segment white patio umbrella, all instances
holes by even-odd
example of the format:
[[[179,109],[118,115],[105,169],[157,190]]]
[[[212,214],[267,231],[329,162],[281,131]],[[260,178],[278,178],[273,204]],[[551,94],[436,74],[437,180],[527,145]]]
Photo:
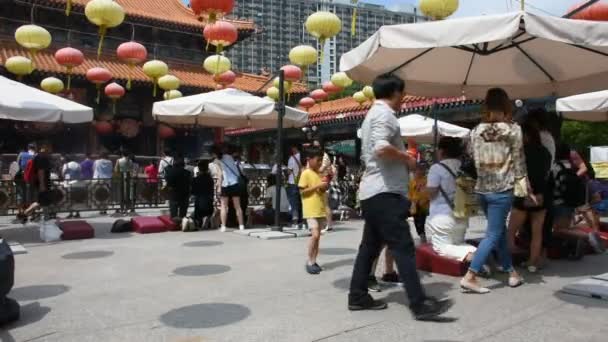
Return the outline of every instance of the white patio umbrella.
[[[356,81],[369,84],[379,74],[392,72],[405,80],[407,94],[430,97],[445,97],[465,95],[468,99],[482,99],[490,87],[503,87],[512,98],[532,98],[546,96],[565,96],[605,89],[608,76],[608,22],[596,22],[537,15],[525,12],[505,14],[463,18],[421,23],[384,26],[358,47],[343,55],[340,62],[340,70],[345,72]]]
[[[604,90],[604,91],[582,94],[564,98],[558,99],[556,103],[556,111],[561,112],[564,117],[568,119],[581,121],[602,122],[608,121],[608,90]]]
[[[9,79],[4,77],[0,76],[0,119],[4,119],[20,121],[45,122],[82,123],[93,121],[93,109],[75,102],[43,91]]]
[[[278,116],[274,102],[236,89],[226,89],[164,101],[153,103],[153,115],[157,120],[170,124],[195,124],[201,126],[231,128],[243,128],[247,127],[260,128],[276,128]],[[283,127],[302,127],[308,122],[308,113],[291,107],[286,107]]]
[[[408,138],[412,138],[419,143],[433,143],[435,134],[435,119],[416,114],[412,114],[398,119],[402,136]],[[470,131],[469,129],[438,120],[437,123],[437,127],[439,136],[443,136],[459,138],[467,137]]]

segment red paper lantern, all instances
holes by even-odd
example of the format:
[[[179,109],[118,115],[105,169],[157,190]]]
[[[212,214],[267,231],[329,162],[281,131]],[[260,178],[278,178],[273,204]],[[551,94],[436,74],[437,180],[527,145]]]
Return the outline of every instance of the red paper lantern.
[[[225,15],[230,13],[234,7],[234,0],[190,0],[190,6],[193,12],[198,16],[200,21],[207,18],[210,23],[214,22]]]
[[[175,130],[171,127],[164,124],[160,124],[157,130],[159,138],[163,140],[169,139],[175,136],[176,135]]]
[[[133,41],[129,41],[131,42],[126,42],[119,45],[116,52],[119,59],[124,62],[128,64],[131,71],[135,65],[142,63],[147,60],[147,50],[144,45]],[[127,89],[130,90],[131,88],[131,72],[128,75]]]
[[[340,87],[334,84],[330,81],[328,81],[323,83],[322,87],[325,92],[330,95],[335,94],[340,92],[343,88]]]
[[[68,76],[67,83],[67,90],[70,90],[71,84],[71,76],[73,68],[80,66],[84,61],[84,57],[83,53],[79,50],[71,47],[68,47],[57,50],[55,54],[55,59],[58,64],[66,68]]]
[[[116,101],[121,98],[125,95],[125,89],[120,85],[114,82],[115,83],[111,83],[106,86],[104,91],[106,96],[110,98],[112,100],[113,104],[113,113],[116,114]]]
[[[310,97],[316,101],[316,102],[320,102],[325,100],[328,98],[328,94],[322,89],[315,89],[317,90],[313,90],[310,94]]]
[[[587,20],[596,21],[608,21],[608,4],[604,2],[597,2],[592,5],[586,8],[572,16],[571,19]],[[578,4],[570,8],[567,13],[569,13],[582,6],[585,2],[584,3]]]
[[[95,128],[98,134],[101,135],[108,135],[112,133],[113,131],[113,126],[110,122],[106,121],[99,121],[95,123]]]
[[[299,101],[299,105],[303,108],[307,109],[307,110],[315,105],[316,102],[313,98],[309,97],[304,97]]]
[[[285,80],[291,82],[295,82],[301,79],[303,75],[303,73],[301,69],[297,66],[293,65],[286,65],[280,68],[284,71],[284,76]]]
[[[106,83],[112,79],[112,75],[110,71],[104,68],[100,67],[95,67],[88,70],[86,74],[86,79],[95,84],[97,89],[97,94],[96,103],[100,102],[101,85]]]
[[[215,81],[222,87],[218,89],[222,89],[227,86],[235,82],[236,78],[236,74],[232,71],[230,70],[225,72],[214,77]]]
[[[216,52],[221,53],[224,47],[230,46],[236,42],[238,38],[238,32],[236,27],[232,23],[225,21],[217,21],[214,23],[212,23],[205,26],[203,31],[203,35],[208,44],[216,46]]]

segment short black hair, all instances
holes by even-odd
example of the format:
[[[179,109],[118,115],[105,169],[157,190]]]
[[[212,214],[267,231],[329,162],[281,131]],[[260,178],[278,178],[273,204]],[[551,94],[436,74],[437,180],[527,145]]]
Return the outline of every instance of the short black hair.
[[[183,167],[185,166],[185,162],[183,157],[179,157],[179,156],[174,158],[174,162],[173,165],[177,167]]]
[[[388,99],[392,97],[397,93],[401,94],[405,89],[405,84],[404,80],[393,74],[387,73],[388,74],[383,74],[375,78],[372,84],[374,94],[377,99]]]
[[[199,169],[199,173],[207,173],[209,169],[209,161],[207,160],[199,160],[197,165]]]
[[[493,112],[502,112],[506,114],[512,113],[512,104],[507,93],[504,89],[500,88],[493,88],[488,90],[486,95],[485,102],[485,106],[488,111]]]
[[[317,157],[323,157],[323,150],[319,148],[312,146],[307,148],[306,149],[304,152],[306,159],[311,159]]]
[[[462,143],[461,139],[452,137],[442,137],[438,143],[438,149],[443,151],[445,157],[450,158],[460,158],[462,154]]]
[[[523,136],[527,138],[529,146],[530,145],[539,145],[543,142],[541,142],[540,131],[532,122],[528,121],[521,126],[522,128],[522,132]]]
[[[560,143],[557,148],[556,153],[556,160],[570,160],[571,146],[565,143]]]

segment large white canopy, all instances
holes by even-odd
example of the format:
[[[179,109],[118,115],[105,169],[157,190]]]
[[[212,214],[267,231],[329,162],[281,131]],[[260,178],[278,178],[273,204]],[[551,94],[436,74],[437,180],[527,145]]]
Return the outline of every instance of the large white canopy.
[[[412,114],[398,119],[402,137],[412,138],[419,143],[432,143],[434,140],[434,133],[435,119],[416,114]],[[470,131],[471,130],[439,120],[437,122],[439,136],[443,136],[461,138],[467,137]]]
[[[608,90],[604,90],[604,91],[582,94],[564,98],[558,99],[556,103],[556,111],[561,112],[564,117],[568,119],[581,121],[604,122],[608,121]]]
[[[596,22],[537,15],[525,12],[463,18],[421,23],[384,26],[358,47],[343,55],[340,62],[340,70],[346,72],[354,80],[369,84],[378,75],[391,72],[405,80],[407,94],[430,97],[466,96],[471,99],[483,99],[488,88],[503,87],[512,98],[531,98],[547,96],[566,96],[605,89],[608,76],[608,22]]]
[[[80,123],[91,122],[93,118],[93,109],[80,104],[9,79],[4,77],[0,76],[0,119],[4,119],[20,121]]]
[[[157,120],[170,124],[195,124],[200,126],[234,128],[243,128],[247,127],[258,128],[276,128],[278,116],[274,102],[239,90],[229,88],[221,90],[154,103],[153,108],[153,114]],[[283,123],[286,128],[304,126],[308,120],[308,113],[291,107],[287,107]]]

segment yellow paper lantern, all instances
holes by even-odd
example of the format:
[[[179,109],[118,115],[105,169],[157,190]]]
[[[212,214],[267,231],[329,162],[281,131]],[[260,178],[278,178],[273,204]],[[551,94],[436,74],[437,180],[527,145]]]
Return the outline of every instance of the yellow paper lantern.
[[[339,72],[332,75],[331,80],[332,83],[342,88],[347,88],[352,85],[353,81],[348,76],[345,72]]]
[[[165,100],[170,100],[179,98],[183,96],[181,92],[178,90],[167,90],[169,91],[165,91],[163,96]]]
[[[147,61],[143,66],[143,72],[149,77],[153,80],[153,96],[156,97],[157,89],[157,83],[159,78],[166,75],[169,69],[167,64],[161,61],[157,60]]]
[[[119,4],[112,0],[93,0],[88,2],[85,8],[85,14],[88,20],[99,27],[99,33],[100,37],[97,54],[98,54],[98,59],[101,54],[104,39],[107,29],[115,27],[119,25],[124,21],[125,15],[124,9]]]
[[[445,18],[451,15],[458,9],[459,5],[459,0],[420,0],[419,5],[420,10],[424,15],[429,17],[435,20],[440,20]]]
[[[318,52],[314,47],[307,45],[300,45],[292,48],[289,54],[289,58],[291,63],[303,68],[304,68],[317,62],[317,56]]]
[[[19,80],[24,76],[30,74],[33,70],[33,65],[30,59],[22,56],[15,56],[7,59],[4,66],[10,72],[16,75]]]
[[[320,11],[310,15],[307,19],[305,23],[306,30],[312,35],[318,39],[320,43],[322,50],[326,40],[335,36],[341,31],[342,25],[341,21],[339,17],[333,13],[325,11]]]
[[[32,61],[33,61],[36,53],[41,50],[46,48],[51,45],[52,39],[51,34],[47,30],[40,26],[36,25],[21,25],[15,32],[15,39],[19,45],[23,47],[29,51],[31,55]]]
[[[286,93],[290,91],[292,87],[292,82],[286,81],[285,81],[283,83],[284,90]],[[276,77],[273,81],[273,86],[278,89],[279,89],[280,83],[280,81],[278,77]]]
[[[203,66],[206,71],[214,75],[218,75],[230,70],[231,68],[231,64],[230,60],[226,57],[221,55],[214,55],[207,57],[204,61]]]
[[[368,100],[368,99],[362,91],[360,91],[353,94],[353,99],[361,105],[362,104]]]
[[[373,100],[375,97],[373,88],[370,86],[365,86],[362,90],[362,92],[367,99]]]
[[[64,89],[64,85],[63,81],[57,78],[53,77],[48,77],[44,79],[43,79],[40,84],[41,89],[52,94],[57,94],[63,91]]]
[[[275,87],[271,87],[267,89],[266,94],[267,96],[275,101],[277,101],[278,100],[280,95],[279,93],[279,89]]]
[[[175,90],[179,88],[180,84],[180,79],[173,75],[167,75],[160,77],[158,80],[158,84],[160,88],[166,91]]]

